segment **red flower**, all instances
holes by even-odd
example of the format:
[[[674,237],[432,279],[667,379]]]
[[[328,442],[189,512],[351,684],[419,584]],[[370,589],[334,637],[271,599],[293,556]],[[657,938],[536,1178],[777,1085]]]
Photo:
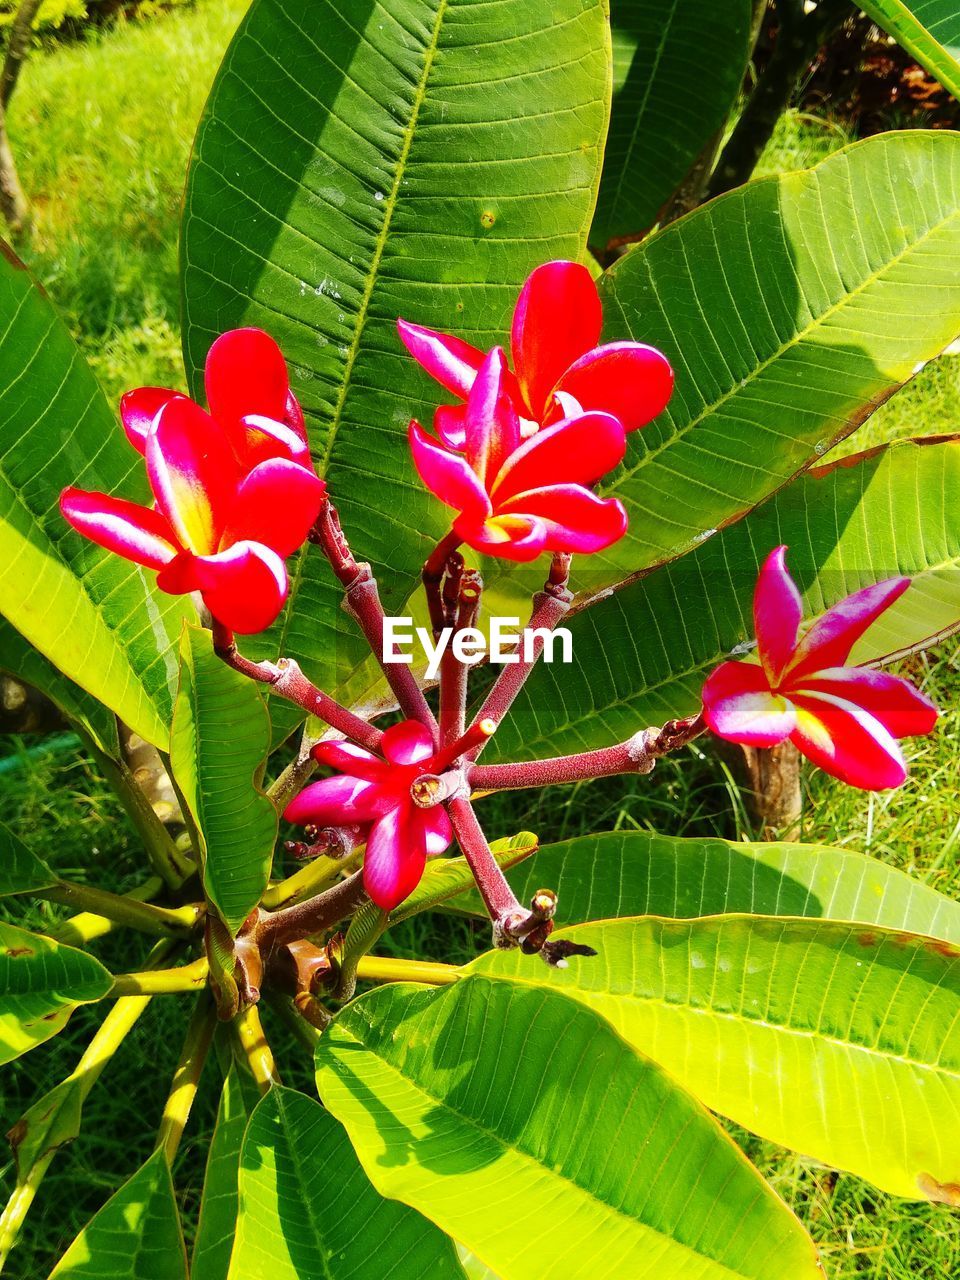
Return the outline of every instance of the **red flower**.
[[[212,614],[233,631],[252,634],[270,625],[282,608],[289,588],[284,559],[303,543],[321,508],[326,488],[310,466],[298,408],[287,388],[285,367],[279,370],[270,352],[279,353],[271,339],[253,329],[224,334],[214,345],[207,362],[208,393],[215,412],[213,416],[182,395],[147,387],[123,397],[122,416],[127,435],[144,456],[156,506],[148,508],[108,495],[67,488],[60,497],[61,512],[75,528],[96,543],[158,573],[157,585],[171,595],[199,591]],[[284,406],[294,426],[268,416]]]
[[[506,369],[502,349],[494,348],[483,360],[468,396],[463,419],[463,453],[429,435],[415,420],[410,423],[410,443],[415,465],[426,486],[444,503],[460,512],[452,526],[462,541],[479,551],[518,561],[530,561],[544,551],[593,552],[606,548],[624,534],[628,518],[619,500],[598,498],[588,487],[623,460],[625,435],[619,420],[606,412],[582,412],[541,429],[524,442],[514,403],[505,388]]]
[[[205,364],[205,389],[209,412],[227,436],[239,463],[246,468],[273,457],[282,457],[311,466],[303,413],[290,388],[285,360],[277,344],[264,332],[253,327],[224,332],[210,347]],[[161,407],[180,393],[161,388],[143,387],[124,394],[119,407],[124,428],[132,444],[143,454],[149,430]]]
[[[444,807],[419,808],[411,797],[412,782],[442,766],[426,727],[409,719],[385,731],[382,741],[383,758],[348,742],[322,742],[312,749],[315,760],[340,771],[337,775],[309,785],[286,807],[284,819],[301,825],[333,826],[360,825],[365,838],[364,885],[370,897],[384,911],[392,910],[410,894],[422,878],[426,857],[443,853],[452,841],[452,830]]]
[[[754,596],[754,615],[760,663],[725,662],[710,675],[703,689],[704,716],[710,729],[722,738],[758,747],[769,747],[788,739],[808,758],[831,775],[859,788],[876,790],[900,786],[908,771],[896,739],[931,732],[939,715],[937,708],[906,680],[884,672],[845,665],[853,646],[871,624],[909,588],[909,578],[894,578],[856,592],[830,609],[798,640],[802,611],[799,593],[785,566],[785,546],[774,549],[761,569]]]
[[[603,319],[596,287],[586,267],[572,262],[554,260],[534,269],[522,288],[513,316],[511,343],[514,372],[504,372],[504,387],[521,422],[521,433],[525,438],[543,426],[587,412],[601,412],[616,417],[628,433],[647,424],[665,408],[673,388],[673,373],[667,360],[657,349],[638,343],[622,341],[598,345]],[[484,359],[484,353],[460,339],[400,320],[397,325],[402,341],[426,371],[461,401],[466,399]],[[439,407],[434,424],[441,438],[454,449],[464,447],[464,405]]]

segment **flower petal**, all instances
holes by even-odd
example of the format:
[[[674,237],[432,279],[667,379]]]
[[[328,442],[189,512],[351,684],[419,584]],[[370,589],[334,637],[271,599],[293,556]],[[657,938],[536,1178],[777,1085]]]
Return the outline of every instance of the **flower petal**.
[[[446,811],[442,804],[425,810],[415,810],[410,819],[421,826],[427,855],[436,857],[448,850],[453,838],[452,826]]]
[[[221,541],[222,546],[245,540],[269,546],[282,557],[286,557],[302,546],[322,507],[327,487],[314,472],[288,459],[275,458],[260,463],[246,476],[237,492]]]
[[[856,642],[880,615],[896,601],[910,586],[910,578],[898,577],[886,580],[853,593],[826,612],[808,631],[797,646],[794,659],[784,674],[785,681],[792,684],[803,676],[818,670],[843,666]]]
[[[459,451],[463,451],[466,443],[466,404],[452,406],[448,405],[442,405],[437,408],[434,415],[434,427],[442,442],[450,448]]]
[[[351,742],[326,740],[319,742],[312,748],[311,755],[319,763],[338,770],[346,774],[371,782],[384,780],[388,773],[389,768],[386,762],[371,752]]]
[[[410,421],[409,440],[415,466],[423,482],[432,493],[448,506],[481,520],[491,509],[485,489],[464,458],[436,441],[415,421]]]
[[[704,684],[702,695],[705,720],[711,731],[721,738],[758,747],[770,747],[784,741],[796,727],[796,715],[790,701],[771,692],[764,670],[756,664],[743,662],[725,662],[713,671]]]
[[[504,389],[505,360],[502,349],[496,346],[487,355],[477,374],[466,403],[464,422],[466,461],[485,489],[489,490],[502,466],[520,443],[520,424],[515,407]]]
[[[880,790],[899,787],[907,776],[906,764],[897,742],[876,718],[853,703],[821,692],[805,693],[790,696],[796,708],[797,726],[790,736],[791,740],[806,757],[826,772],[848,784],[866,790]]]
[[[618,418],[627,432],[643,427],[655,418],[665,409],[673,390],[673,371],[665,356],[655,348],[633,342],[614,342],[597,347],[582,357],[562,376],[555,389],[573,396],[585,409],[607,412]]]
[[[422,876],[426,859],[426,834],[422,824],[412,820],[412,801],[397,806],[374,823],[368,837],[363,869],[365,890],[381,910],[388,911],[399,905],[416,887]]]
[[[98,545],[151,569],[159,569],[173,560],[178,552],[170,526],[160,513],[131,502],[97,492],[88,492],[68,487],[60,496],[60,510],[72,526]]]
[[[399,336],[407,349],[430,376],[440,383],[445,389],[462,398],[466,398],[484,358],[484,353],[463,340],[399,319],[397,325]]]
[[[143,455],[145,449],[147,435],[156,417],[163,405],[177,393],[168,389],[153,387],[141,387],[125,393],[120,400],[120,414],[122,425],[131,444]]]
[[[535,269],[527,279],[522,289],[514,312],[511,335],[513,363],[525,402],[536,419],[541,420],[546,416],[550,394],[568,368],[598,342],[602,325],[602,310],[596,286],[588,270],[583,265],[567,261],[551,261]]]
[[[895,739],[928,734],[933,730],[940,714],[938,708],[907,680],[887,672],[860,668],[833,668],[818,672],[804,680],[797,692],[828,693],[855,704],[878,720]]]
[[[454,530],[463,541],[477,551],[504,559],[520,562],[528,562],[537,558],[546,549],[547,531],[543,522],[523,515],[508,514],[501,516],[491,516],[484,520],[478,520],[462,516],[456,518],[453,523]]]
[[[208,351],[205,366],[205,391],[210,412],[237,441],[239,447],[244,437],[239,421],[251,413],[284,422],[288,405],[289,382],[286,363],[278,345],[268,334],[258,328],[246,327],[228,331],[217,338]]]
[[[606,413],[587,412],[583,416],[564,420],[537,432],[515,450],[499,473],[491,493],[494,504],[498,507],[515,494],[560,484],[591,485],[619,464],[623,458],[626,446],[624,431],[618,419]]]
[[[802,616],[802,604],[799,592],[785,565],[786,547],[781,545],[769,554],[760,570],[755,587],[753,605],[755,629],[760,659],[771,685],[776,686],[794,654],[799,626]]]
[[[434,753],[435,749],[432,737],[427,728],[418,721],[410,719],[401,722],[387,729],[384,733],[381,748],[387,760],[392,764],[401,766],[420,763],[429,759]]]
[[[309,449],[305,439],[293,427],[262,415],[248,414],[239,420],[243,434],[242,455],[244,463],[249,466],[273,457],[282,457],[310,467]]]
[[[574,484],[553,486],[519,494],[496,509],[496,514],[520,514],[534,517],[546,527],[544,550],[585,553],[591,553],[605,549],[624,535],[627,527],[627,514],[620,500],[600,498],[589,490]]]
[[[242,634],[253,634],[269,627],[282,610],[287,595],[288,579],[283,560],[272,550],[256,542],[238,542],[228,549],[213,555],[195,557],[196,583],[210,612],[230,629]]]
[[[237,465],[228,441],[217,423],[195,403],[185,397],[176,396],[163,406],[148,437],[145,452],[149,478],[158,506],[184,547],[198,554],[208,554],[216,551],[221,533],[238,481]]]
[[[369,822],[379,815],[377,788],[369,782],[345,775],[339,775],[310,784],[289,803],[283,814],[284,820],[300,825],[334,826]]]
[[[284,415],[284,423],[289,428],[306,444],[308,440],[307,431],[302,408],[297,398],[292,391],[288,391],[286,399]]]

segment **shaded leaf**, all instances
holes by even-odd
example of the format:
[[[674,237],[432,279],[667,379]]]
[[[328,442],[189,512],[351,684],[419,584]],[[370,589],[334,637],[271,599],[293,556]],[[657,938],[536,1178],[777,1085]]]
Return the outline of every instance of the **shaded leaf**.
[[[0,823],[0,897],[51,887],[57,883],[58,877],[44,861],[38,857],[16,836],[4,825]]]
[[[365,1170],[380,1191],[419,1208],[506,1280],[550,1273],[576,1280],[617,1275],[660,1280],[744,1276],[815,1277],[821,1274],[810,1242],[796,1221],[712,1120],[655,1065],[633,1051],[598,1018],[558,995],[472,977],[432,993],[389,984],[347,1006],[317,1045],[317,1080],[322,1101],[346,1126]]]
[[[951,496],[960,492],[960,442],[950,440],[932,443],[908,442],[839,463],[821,476],[809,474],[696,552],[597,603],[571,620],[573,664],[536,667],[510,717],[501,725],[486,752],[492,760],[534,758],[605,745],[628,737],[644,726],[697,712],[704,677],[731,652],[746,653],[753,645],[752,597],[758,568],[773,547],[786,542],[790,569],[802,591],[805,616],[811,620],[848,594],[872,582],[903,573],[914,578],[910,590],[870,630],[854,650],[853,661],[868,662],[917,647],[957,627],[960,615],[960,504]]]
[[[234,934],[259,900],[268,880],[278,826],[277,810],[254,781],[270,749],[270,726],[264,703],[254,683],[231,669],[215,655],[208,632],[185,626],[181,646],[181,681],[177,696],[170,748],[172,770],[203,840],[203,881],[207,896]]]
[[[614,95],[597,205],[590,236],[591,243],[603,247],[611,239],[648,231],[711,138],[722,128],[740,90],[750,50],[752,0],[730,0],[721,6],[709,0],[611,0],[611,20],[613,41]]]
[[[443,394],[404,351],[394,330],[398,315],[486,346],[499,339],[526,273],[545,259],[582,256],[595,198],[609,89],[608,29],[602,0],[552,0],[548,6],[521,0],[353,0],[348,8],[334,0],[256,0],[230,48],[202,119],[188,179],[182,227],[185,354],[195,388],[207,349],[219,331],[251,323],[271,331],[290,361],[294,387],[306,410],[313,453],[328,480],[357,556],[377,565],[388,612],[398,612],[447,516],[417,481],[404,436],[411,415],[428,420]],[[244,643],[254,655],[296,657],[327,688],[366,655],[339,609],[340,593],[321,556],[307,548],[292,570],[291,602],[279,623],[263,638]],[[265,61],[271,68],[269,94],[262,90]]]
[[[110,1199],[76,1238],[51,1274],[50,1280],[187,1280],[186,1255],[169,1167],[161,1151],[157,1151]]]
[[[66,329],[20,263],[8,254],[0,258],[0,610],[25,640],[148,741],[163,745],[172,708],[174,673],[169,652],[191,604],[156,592],[152,573],[101,550],[70,529],[57,508],[60,491],[68,484],[142,500],[147,495],[141,459],[126,441],[91,372]]]
[[[689,918],[719,914],[746,914],[813,917],[853,921],[930,935],[960,946],[960,903],[878,860],[849,849],[810,844],[765,842],[752,844],[709,838],[677,838],[632,831],[592,834],[542,847],[536,856],[506,874],[520,902],[528,902],[535,891],[545,885],[558,892],[558,921],[563,925],[642,915]],[[487,917],[482,901],[475,889],[450,900],[449,908]]]
[[[232,1280],[261,1276],[276,1280],[291,1280],[336,1275],[338,1280],[375,1274],[402,1280],[463,1280],[453,1243],[416,1213],[392,1200],[382,1199],[368,1181],[341,1126],[314,1101],[293,1090],[275,1087],[257,1104],[244,1137],[240,1167],[240,1214],[229,1274]]]
[[[110,990],[114,980],[104,967],[89,954],[0,921],[0,1065],[9,1062],[60,1032],[77,1005],[102,999]]]
[[[673,1077],[710,1107],[773,1141],[867,1179],[885,1191],[918,1199],[960,1182],[960,950],[945,942],[882,929],[831,922],[722,917],[688,921],[624,920],[577,926],[558,935],[596,948],[598,956],[572,963],[567,971],[550,971],[515,953],[487,953],[470,970],[503,977],[525,989],[545,986],[573,997],[607,1017],[620,1034],[667,1067]]]
[[[250,1114],[236,1068],[232,1064],[222,1089],[214,1133],[209,1148],[198,1226],[191,1259],[191,1280],[226,1280],[233,1246],[239,1205],[238,1181],[241,1147]]]

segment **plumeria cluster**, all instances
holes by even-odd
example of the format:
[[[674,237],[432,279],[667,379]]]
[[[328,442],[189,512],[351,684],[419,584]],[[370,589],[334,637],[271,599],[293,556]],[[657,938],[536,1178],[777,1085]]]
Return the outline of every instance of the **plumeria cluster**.
[[[448,654],[443,661],[436,714],[408,667],[383,661],[384,615],[371,567],[355,560],[329,497],[310,460],[304,422],[277,345],[258,329],[233,330],[213,343],[205,370],[206,410],[181,394],[147,387],[124,396],[120,413],[129,440],[144,457],[155,506],[143,507],[113,496],[66,490],[61,505],[67,520],[94,541],[158,573],[158,586],[171,593],[199,592],[212,615],[215,647],[227,663],[321,718],[340,736],[320,741],[306,765],[332,771],[289,800],[284,817],[309,829],[301,853],[331,852],[363,860],[361,870],[337,887],[252,925],[257,942],[295,939],[301,966],[305,943],[357,908],[364,892],[383,912],[392,910],[417,887],[427,859],[458,843],[477,880],[501,946],[521,946],[562,964],[570,948],[549,940],[556,898],[545,889],[525,908],[514,898],[476,817],[473,795],[651,769],[656,759],[707,730],[732,741],[767,747],[789,738],[816,764],[857,787],[899,786],[907,770],[896,739],[932,730],[937,710],[904,679],[847,664],[855,642],[910,585],[902,578],[860,590],[827,612],[801,637],[801,598],[787,571],[783,546],[772,551],[758,578],[754,608],[759,661],[724,662],[705,682],[702,714],[642,731],[612,748],[534,762],[485,766],[477,758],[521,689],[548,633],[570,608],[570,555],[600,551],[625,534],[627,514],[617,499],[598,497],[593,487],[624,458],[628,434],[654,419],[667,405],[674,379],[664,355],[638,342],[599,343],[602,318],[598,292],[584,266],[553,261],[533,271],[519,295],[510,336],[512,367],[500,346],[487,351],[401,319],[399,337],[428,373],[458,402],[437,408],[433,436],[414,420],[409,429],[413,462],[427,488],[455,513],[450,530],[423,566],[432,626],[464,629],[476,623],[483,586],[479,571],[466,565],[460,547],[519,562],[551,554],[549,574],[531,609],[531,653],[502,669],[476,715],[467,722],[467,667]],[[345,591],[345,603],[380,661],[403,720],[384,731],[340,705],[287,660],[255,664],[238,653],[232,632],[261,631],[276,618],[288,593],[284,560],[309,538],[321,548]]]

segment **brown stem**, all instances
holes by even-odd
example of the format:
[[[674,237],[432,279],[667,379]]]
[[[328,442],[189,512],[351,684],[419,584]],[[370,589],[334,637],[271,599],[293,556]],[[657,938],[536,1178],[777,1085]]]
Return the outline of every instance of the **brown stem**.
[[[494,924],[497,945],[510,945],[509,939],[524,923],[528,914],[521,906],[495,859],[469,800],[455,797],[449,801],[447,808],[456,837],[465,858],[470,867],[487,910]]]
[[[294,939],[309,937],[322,932],[354,912],[365,900],[362,869],[315,897],[262,917],[256,926],[255,940],[266,957],[277,946]]]
[[[459,536],[451,529],[437,545],[424,564],[421,575],[427,601],[432,630],[436,639],[445,624],[441,591],[441,586],[448,560],[458,549],[461,544]]]
[[[465,772],[472,791],[483,792],[538,787],[575,782],[622,774],[644,774],[650,772],[659,757],[684,745],[706,731],[701,716],[681,721],[672,721],[660,729],[653,728],[642,731],[627,741],[607,748],[536,761],[487,766],[473,765]]]
[[[213,636],[215,652],[228,665],[246,677],[268,685],[274,693],[296,704],[367,749],[378,751],[382,733],[319,689],[305,676],[297,663],[291,659],[282,658],[276,663],[250,661],[239,654],[232,631],[213,619]]]

